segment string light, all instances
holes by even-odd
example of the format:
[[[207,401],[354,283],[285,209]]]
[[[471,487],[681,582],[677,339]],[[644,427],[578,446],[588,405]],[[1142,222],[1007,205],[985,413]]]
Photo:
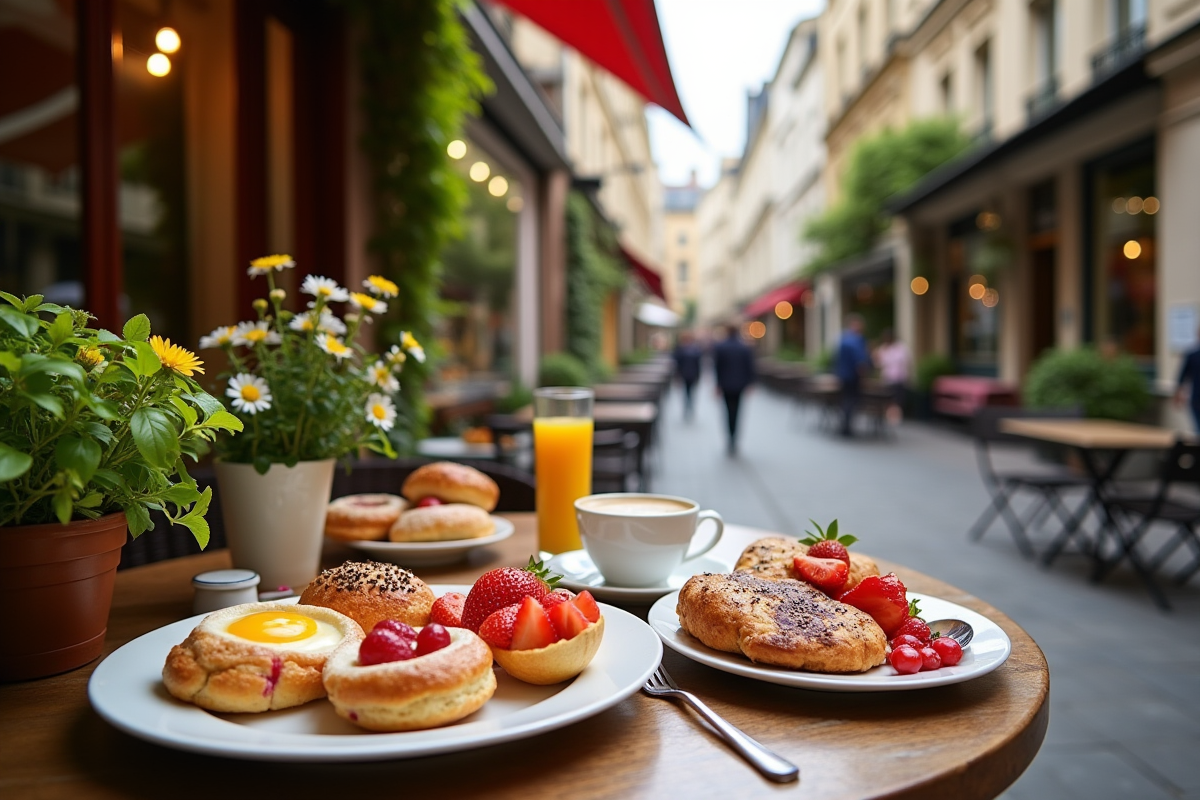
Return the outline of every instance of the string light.
[[[501,197],[507,192],[509,187],[508,182],[504,177],[499,175],[492,178],[488,185],[488,190],[491,195],[495,197]]]
[[[929,281],[921,275],[913,278],[910,284],[910,288],[914,295],[920,296],[926,294],[930,287]]]
[[[1142,211],[1149,215],[1155,215],[1160,209],[1160,202],[1155,196],[1148,196],[1143,202]]]
[[[146,66],[148,72],[155,77],[162,77],[167,75],[171,70],[171,62],[169,58],[162,53],[154,53],[147,59]]]
[[[1123,197],[1116,197],[1112,202],[1112,210],[1114,213],[1121,214],[1125,213],[1126,209],[1126,199]]]
[[[1123,252],[1127,259],[1134,260],[1138,258],[1142,252],[1142,247],[1137,240],[1132,239],[1124,243]]]
[[[982,303],[985,307],[992,308],[998,304],[999,300],[999,295],[997,290],[993,288],[988,288],[985,292],[982,298]]]
[[[181,39],[177,31],[170,27],[163,27],[158,30],[155,37],[155,43],[158,49],[163,53],[172,54],[178,51],[181,46]]]
[[[467,149],[466,143],[461,140],[452,140],[447,147],[447,154],[453,159],[457,160],[461,159],[465,156]]]
[[[749,336],[755,339],[760,339],[764,337],[766,333],[766,325],[760,321],[753,321],[747,325],[747,332]]]
[[[1126,211],[1128,214],[1135,215],[1143,211],[1144,203],[1141,197],[1135,196],[1130,198],[1126,202]]]
[[[980,283],[972,283],[969,288],[968,293],[971,298],[977,300],[982,300],[988,290],[984,284]]]
[[[473,163],[469,170],[469,175],[471,179],[477,182],[482,182],[487,179],[490,174],[490,166],[482,161]]]
[[[791,303],[785,300],[777,303],[774,309],[775,315],[782,320],[788,320],[793,314],[794,309]]]
[[[519,213],[523,208],[523,199],[519,196],[514,195],[508,199],[506,206],[509,211],[513,213]]]

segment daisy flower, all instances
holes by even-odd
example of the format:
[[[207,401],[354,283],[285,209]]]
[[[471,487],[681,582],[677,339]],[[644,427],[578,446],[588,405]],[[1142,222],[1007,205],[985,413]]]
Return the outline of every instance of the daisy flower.
[[[329,302],[345,302],[348,298],[347,290],[339,286],[333,279],[313,275],[309,275],[304,278],[300,291],[318,298],[323,298]]]
[[[338,318],[328,311],[323,311],[317,326],[318,331],[331,334],[337,336],[343,335],[347,332],[347,328],[343,321]]]
[[[387,309],[386,303],[368,294],[360,293],[350,293],[349,298],[350,304],[356,308],[377,314],[381,314],[386,313]]]
[[[363,286],[372,294],[379,296],[388,298],[397,296],[399,291],[398,286],[392,281],[384,277],[376,275],[372,275],[363,281]]]
[[[89,369],[95,368],[104,362],[104,354],[99,347],[91,346],[79,348],[76,353],[76,360]]]
[[[238,328],[232,325],[217,327],[209,335],[201,337],[199,344],[199,349],[210,349],[222,347],[231,344]]]
[[[290,255],[284,254],[278,254],[256,258],[251,261],[248,274],[252,276],[265,275],[273,271],[280,271],[294,267],[296,262]]]
[[[325,352],[336,357],[339,362],[343,359],[352,354],[352,349],[336,337],[323,333],[316,336],[316,343]]]
[[[377,360],[367,371],[367,377],[369,382],[390,394],[399,390],[400,386],[399,382],[392,373],[390,366],[381,360]]]
[[[411,333],[403,330],[400,335],[401,343],[401,347],[414,357],[419,363],[424,363],[426,359],[423,348]]]
[[[309,332],[315,330],[315,324],[311,312],[304,314],[299,314],[292,318],[287,326],[292,330],[302,332]]]
[[[282,341],[280,335],[269,327],[269,323],[265,321],[245,322],[239,323],[234,333],[232,341],[234,345],[243,346],[253,346],[261,343],[270,344],[278,344]]]
[[[397,345],[393,345],[385,355],[386,360],[390,367],[398,371],[402,368],[404,363],[407,359],[407,354]]]
[[[386,431],[393,427],[396,416],[396,410],[392,400],[383,394],[373,393],[369,395],[364,411],[367,421],[379,428]]]
[[[240,373],[229,380],[226,396],[232,398],[232,404],[237,410],[250,415],[267,410],[271,407],[272,397],[268,385],[263,378],[246,373]]]
[[[190,377],[196,372],[203,374],[202,362],[197,358],[195,354],[180,346],[171,343],[169,339],[164,339],[159,336],[153,336],[150,340],[151,347],[164,367],[185,376]]]

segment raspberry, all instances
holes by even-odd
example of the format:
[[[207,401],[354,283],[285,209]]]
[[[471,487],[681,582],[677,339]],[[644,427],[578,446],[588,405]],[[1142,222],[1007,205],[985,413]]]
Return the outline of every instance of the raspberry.
[[[359,664],[363,666],[406,660],[416,657],[411,643],[394,630],[377,625],[375,629],[364,639],[360,646],[359,659]]]
[[[417,636],[416,643],[416,656],[423,656],[446,647],[450,644],[451,640],[450,634],[445,627],[437,623],[432,623],[424,626]]]
[[[417,639],[417,631],[411,626],[398,620],[392,619],[387,619],[377,622],[373,630],[386,629],[394,632],[407,641],[411,643],[415,643]]]

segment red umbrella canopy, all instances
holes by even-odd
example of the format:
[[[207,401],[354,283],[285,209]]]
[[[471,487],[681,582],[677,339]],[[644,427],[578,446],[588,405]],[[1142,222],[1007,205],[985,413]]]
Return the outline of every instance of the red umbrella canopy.
[[[494,0],[527,18],[624,82],[643,97],[670,112],[685,124],[689,124],[676,90],[664,46],[653,0]]]

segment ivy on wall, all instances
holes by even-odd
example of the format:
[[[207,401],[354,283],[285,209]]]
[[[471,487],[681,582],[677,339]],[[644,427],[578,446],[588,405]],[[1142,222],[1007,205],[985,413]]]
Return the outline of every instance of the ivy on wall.
[[[492,88],[457,13],[459,0],[343,0],[356,27],[365,133],[359,143],[370,164],[375,215],[373,235],[368,244],[381,273],[397,283],[400,295],[391,302],[386,322],[376,330],[383,348],[396,343],[399,331],[410,331],[430,349],[441,271],[439,257],[445,244],[459,234],[467,197],[464,179],[452,167],[446,149],[448,142],[461,136],[466,115],[479,113],[478,100]],[[429,417],[422,392],[433,358],[423,366],[410,360],[402,374],[398,410],[406,417],[408,433],[416,440],[424,435]],[[400,448],[412,444],[398,440]]]
[[[603,316],[606,298],[614,291],[624,286],[625,276],[615,255],[617,248],[614,233],[581,192],[572,192],[568,199],[566,225],[567,233],[566,352],[575,357],[585,366],[593,379],[601,377],[607,370],[602,358]]]

